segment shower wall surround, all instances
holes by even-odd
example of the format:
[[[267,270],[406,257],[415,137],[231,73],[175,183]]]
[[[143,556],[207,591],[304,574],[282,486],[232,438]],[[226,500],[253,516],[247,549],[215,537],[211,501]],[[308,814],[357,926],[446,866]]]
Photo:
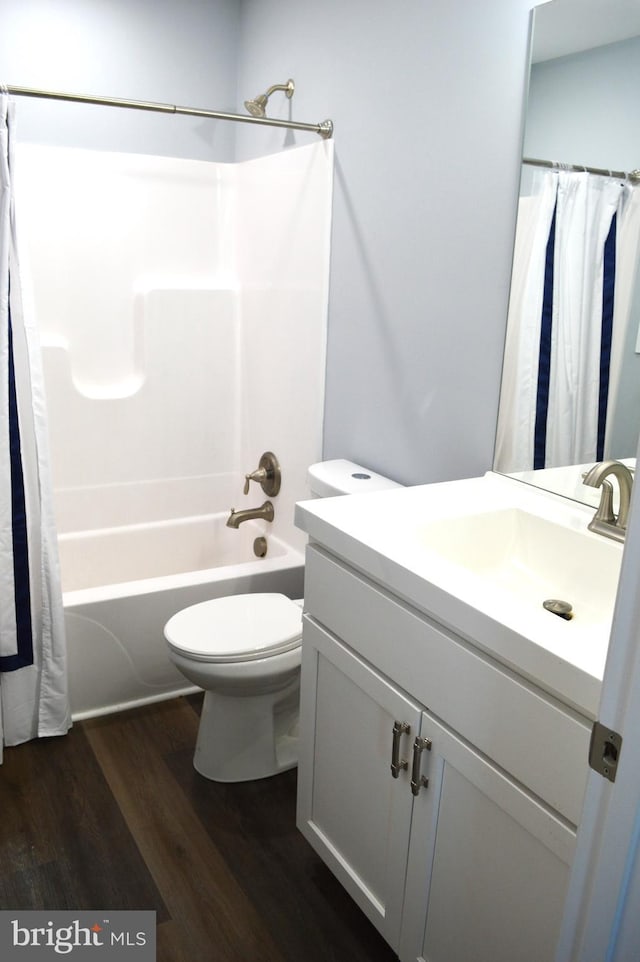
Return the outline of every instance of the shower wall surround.
[[[21,144],[19,148],[18,214],[26,269],[43,346],[58,528],[63,533],[209,513],[243,505],[243,473],[255,468],[262,450],[274,449],[284,468],[274,532],[294,546],[301,536],[293,526],[293,503],[306,495],[305,470],[321,453],[333,144],[323,142],[243,163],[229,164]]]

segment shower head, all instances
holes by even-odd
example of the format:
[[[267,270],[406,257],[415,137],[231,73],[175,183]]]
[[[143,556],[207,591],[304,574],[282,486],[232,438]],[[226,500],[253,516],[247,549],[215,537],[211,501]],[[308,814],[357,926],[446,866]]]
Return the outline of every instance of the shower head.
[[[286,84],[277,84],[272,86],[264,93],[251,100],[245,101],[245,106],[248,112],[254,117],[263,118],[266,116],[266,108],[269,97],[276,91],[280,90],[284,91],[288,99],[292,98],[295,88],[294,80],[290,79]]]
[[[245,101],[245,107],[250,114],[255,117],[265,117],[266,113],[267,96],[264,93],[251,100]]]

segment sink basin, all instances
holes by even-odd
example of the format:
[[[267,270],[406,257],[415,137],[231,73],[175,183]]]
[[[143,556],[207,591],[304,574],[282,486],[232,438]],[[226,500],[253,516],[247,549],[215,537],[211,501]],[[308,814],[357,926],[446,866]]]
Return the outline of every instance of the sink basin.
[[[543,602],[549,599],[558,599],[572,605],[572,620],[584,626],[610,621],[616,595],[622,551],[619,546],[601,537],[557,523],[519,508],[507,508],[431,522],[418,527],[416,533],[422,546],[448,563],[462,569],[484,584],[493,597],[502,593],[505,609],[515,602],[527,609],[543,610]],[[558,620],[558,615],[546,611],[552,622]]]
[[[296,507],[296,517],[306,532],[329,552],[479,650],[590,718],[596,718],[619,580],[623,545],[587,530],[595,509],[490,471],[482,477],[403,488],[397,490],[303,502]],[[571,618],[566,620],[542,606],[552,598],[572,606]]]

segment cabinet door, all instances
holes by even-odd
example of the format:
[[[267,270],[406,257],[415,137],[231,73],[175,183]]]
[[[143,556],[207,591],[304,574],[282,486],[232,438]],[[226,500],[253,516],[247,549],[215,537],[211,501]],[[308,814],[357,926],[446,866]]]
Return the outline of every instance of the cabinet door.
[[[394,722],[404,723],[409,729],[397,737],[400,759],[410,760],[411,745],[420,723],[422,709],[321,628],[305,617],[303,645],[300,748],[297,826],[392,947],[398,947],[413,797],[410,790],[410,761],[395,779],[391,772]]]
[[[430,780],[414,801],[400,957],[405,962],[553,962],[576,836],[571,827],[478,753],[425,713],[420,734],[431,741],[431,750],[422,753],[422,773]]]

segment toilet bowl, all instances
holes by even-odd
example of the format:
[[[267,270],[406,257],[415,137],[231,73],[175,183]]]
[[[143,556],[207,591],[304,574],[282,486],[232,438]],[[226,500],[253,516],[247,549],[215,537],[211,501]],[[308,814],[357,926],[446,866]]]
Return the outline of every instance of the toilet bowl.
[[[197,604],[176,613],[166,624],[164,632],[171,660],[187,679],[205,691],[193,763],[199,773],[214,781],[237,782],[269,777],[297,765],[299,692],[302,628],[302,601],[293,601],[279,593],[254,593],[223,597]],[[395,487],[400,485],[351,462],[341,460],[314,465],[308,470],[312,495],[321,497]]]
[[[180,611],[166,623],[165,632],[171,660],[187,679],[205,690],[193,766],[204,776],[215,781],[232,782],[264,778],[297,765],[297,734],[299,679],[301,656],[301,604],[275,593],[256,593],[229,596],[201,603]]]

